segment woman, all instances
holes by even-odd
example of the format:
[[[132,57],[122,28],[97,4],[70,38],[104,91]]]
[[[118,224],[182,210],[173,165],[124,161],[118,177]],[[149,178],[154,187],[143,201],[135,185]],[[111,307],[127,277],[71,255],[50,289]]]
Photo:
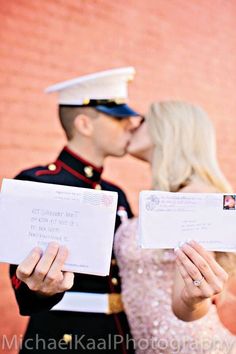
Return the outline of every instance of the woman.
[[[214,254],[207,251],[196,242],[191,241],[174,250],[142,250],[136,245],[137,219],[130,221],[126,220],[117,232],[115,239],[115,250],[120,268],[120,274],[122,278],[122,289],[124,306],[129,319],[137,353],[154,354],[160,353],[213,354],[233,353],[232,348],[235,337],[221,324],[212,300],[215,295],[221,292],[228,278],[226,271],[220,265],[221,260],[228,265],[234,255],[219,253]],[[152,104],[144,122],[136,131],[129,146],[129,153],[138,158],[149,162],[152,168],[153,182],[153,189],[175,192],[232,192],[231,187],[217,165],[214,130],[206,114],[199,108],[185,102],[163,102]]]

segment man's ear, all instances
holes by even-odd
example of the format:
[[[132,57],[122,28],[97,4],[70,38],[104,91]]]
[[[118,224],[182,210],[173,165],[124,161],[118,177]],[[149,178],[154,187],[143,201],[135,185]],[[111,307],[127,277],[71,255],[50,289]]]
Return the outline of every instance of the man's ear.
[[[80,114],[75,118],[74,123],[74,127],[76,131],[77,132],[84,136],[88,137],[91,136],[94,128],[93,125],[92,118],[84,114]]]

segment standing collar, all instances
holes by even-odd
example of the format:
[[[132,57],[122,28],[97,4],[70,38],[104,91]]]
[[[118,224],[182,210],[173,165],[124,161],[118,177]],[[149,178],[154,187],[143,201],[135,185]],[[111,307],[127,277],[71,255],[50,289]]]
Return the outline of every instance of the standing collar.
[[[77,172],[91,182],[100,182],[101,178],[101,175],[103,171],[103,167],[98,167],[91,163],[72,151],[66,146],[65,146],[63,150],[61,152],[58,158],[59,161],[66,165],[71,169]]]

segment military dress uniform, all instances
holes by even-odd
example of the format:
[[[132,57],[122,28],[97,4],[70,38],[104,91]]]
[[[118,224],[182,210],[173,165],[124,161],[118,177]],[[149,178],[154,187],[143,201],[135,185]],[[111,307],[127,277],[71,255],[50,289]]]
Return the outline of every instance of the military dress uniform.
[[[42,338],[45,342],[38,340],[37,347],[33,349],[43,353],[60,352],[60,348],[55,344],[60,342],[62,347],[61,351],[65,352],[65,348],[69,351],[78,353],[82,352],[107,353],[133,353],[132,349],[127,350],[127,346],[125,343],[126,335],[130,336],[128,323],[124,312],[120,295],[121,287],[116,260],[113,254],[111,262],[110,274],[108,277],[104,277],[81,274],[75,274],[74,285],[67,293],[71,293],[78,294],[78,300],[82,294],[107,294],[109,301],[109,313],[79,312],[74,312],[51,310],[51,308],[63,299],[64,293],[55,295],[50,297],[39,297],[22,282],[16,278],[16,265],[10,265],[10,273],[13,286],[21,314],[30,316],[28,327],[24,339],[23,347],[20,353],[26,353],[33,351],[26,347],[31,347],[33,342],[36,344],[38,339]],[[126,212],[128,217],[133,217],[129,204],[123,191],[116,186],[106,181],[101,179],[102,168],[97,168],[74,153],[66,146],[61,152],[56,161],[46,166],[39,166],[22,172],[16,176],[16,179],[87,188],[100,189],[110,191],[114,191],[118,193],[118,211]],[[122,343],[114,349],[114,335],[118,336],[120,343],[123,335]],[[119,215],[117,215],[115,228],[117,229],[121,222]],[[95,346],[99,343],[101,343],[100,347],[94,349],[91,338],[96,341]],[[44,346],[49,344],[51,342],[51,350],[45,349]]]
[[[122,354],[133,353],[132,341],[127,342],[130,338],[129,326],[124,312],[120,294],[121,286],[115,257],[112,254],[110,273],[108,277],[80,274],[75,274],[73,287],[68,291],[48,297],[40,297],[28,288],[26,284],[17,279],[15,265],[10,265],[10,275],[21,315],[30,316],[28,327],[23,341],[22,354],[36,351],[44,353],[56,353],[68,351],[76,353],[101,353],[116,353]],[[134,75],[135,69],[130,67],[109,70],[80,77],[50,86],[45,92],[50,93],[58,93],[59,106],[74,107],[91,107],[95,110],[118,120],[140,116],[125,103],[128,95],[127,84]],[[102,168],[98,168],[73,152],[66,146],[55,161],[47,166],[39,166],[22,172],[15,178],[23,180],[70,186],[114,191],[118,193],[118,211],[115,228],[116,230],[121,222],[120,216],[125,215],[130,218],[132,214],[129,204],[123,191],[113,184],[101,179]],[[73,298],[77,307],[69,311],[66,305]]]

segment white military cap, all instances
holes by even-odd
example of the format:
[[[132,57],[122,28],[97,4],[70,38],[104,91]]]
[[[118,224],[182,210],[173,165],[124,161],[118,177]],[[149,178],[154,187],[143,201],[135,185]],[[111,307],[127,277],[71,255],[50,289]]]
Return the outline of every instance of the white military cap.
[[[92,106],[96,109],[104,113],[120,118],[130,116],[139,116],[139,114],[133,110],[126,104],[128,97],[128,82],[133,79],[136,70],[132,67],[123,67],[99,72],[58,83],[49,87],[44,91],[47,93],[58,93],[59,97],[59,105],[78,106]]]

